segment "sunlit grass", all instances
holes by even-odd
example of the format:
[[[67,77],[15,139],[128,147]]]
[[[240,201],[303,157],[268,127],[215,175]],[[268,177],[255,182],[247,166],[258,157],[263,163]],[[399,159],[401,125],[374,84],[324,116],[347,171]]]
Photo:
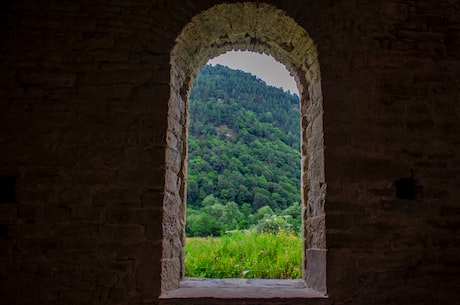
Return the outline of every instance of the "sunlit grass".
[[[187,238],[185,250],[185,268],[187,277],[218,278],[256,278],[279,279],[293,279],[300,278],[302,274],[301,269],[302,253],[301,238],[297,236],[286,233],[282,231],[276,234],[266,233],[260,233],[255,230],[247,231],[234,231],[222,237],[196,238]]]

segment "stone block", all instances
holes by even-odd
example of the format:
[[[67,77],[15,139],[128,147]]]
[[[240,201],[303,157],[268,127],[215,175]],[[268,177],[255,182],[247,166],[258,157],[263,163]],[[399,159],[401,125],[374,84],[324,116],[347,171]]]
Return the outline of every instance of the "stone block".
[[[92,185],[102,185],[116,182],[116,172],[109,170],[100,170],[96,171],[89,169],[73,169],[72,172],[73,182],[76,184],[89,186]]]
[[[152,298],[160,296],[160,288],[157,283],[161,280],[161,263],[159,260],[151,259],[146,259],[140,263],[136,270],[136,287],[142,294],[146,298]]]
[[[18,205],[16,204],[2,204],[4,203],[0,204],[0,223],[5,224],[11,223],[15,223],[17,219],[18,215]]]
[[[47,223],[22,223],[9,228],[9,233],[12,237],[21,236],[21,238],[43,238],[50,235],[51,229],[51,225]]]
[[[39,206],[33,205],[22,205],[22,204],[18,206],[17,217],[20,218],[26,222],[31,223],[41,222],[43,219],[43,208]],[[0,215],[2,214],[0,211]]]
[[[104,287],[113,287],[120,279],[119,280],[119,275],[117,272],[109,271],[100,271],[96,276],[96,285]]]
[[[135,206],[139,206],[141,198],[140,192],[136,189],[120,187],[118,188],[110,188],[106,190],[98,192],[93,195],[93,201],[95,205],[110,206],[118,205]]]
[[[104,206],[95,205],[93,206],[85,206],[72,208],[72,220],[84,223],[102,224],[107,222],[107,215],[106,210],[108,209]]]
[[[86,84],[101,85],[124,84],[142,84],[146,83],[148,79],[152,77],[153,72],[150,70],[113,70],[109,71],[92,71],[82,75],[78,78],[80,82]]]
[[[158,210],[154,209],[147,209],[124,207],[117,208],[111,208],[107,210],[107,219],[108,223],[133,224],[152,225],[156,224],[161,223],[162,217],[161,213],[158,213]]]
[[[306,255],[307,259],[306,260],[306,279],[307,287],[314,289],[327,295],[326,280],[326,256],[327,250],[318,250],[307,250]]]
[[[76,254],[84,253],[87,255],[94,255],[97,251],[98,246],[100,242],[100,240],[94,237],[78,236],[75,237],[67,236],[62,239],[62,247],[66,252]]]
[[[117,175],[117,181],[121,184],[125,186],[138,187],[154,189],[159,191],[164,190],[165,184],[164,180],[165,178],[165,172],[163,168],[159,167],[155,167],[149,168],[138,165],[136,167],[124,170],[120,170]]]
[[[325,216],[317,216],[315,217],[308,217],[305,221],[306,241],[306,245],[307,249],[319,249],[326,250],[326,231]]]
[[[160,224],[156,224],[152,225],[146,225],[145,228],[145,235],[144,233],[145,238],[154,242],[157,242],[162,240],[163,236],[162,225]]]
[[[159,168],[164,167],[165,163],[165,153],[164,149],[156,148],[133,149],[130,153],[134,161],[138,162],[144,166],[152,168]],[[166,159],[168,154],[166,153]]]
[[[178,152],[179,153],[183,152],[184,146],[184,142],[185,140],[172,132],[168,130],[166,139],[167,147],[174,151]]]
[[[167,169],[175,173],[180,173],[182,168],[182,162],[183,158],[179,152],[175,150],[167,148],[166,151],[166,165]]]
[[[344,232],[334,232],[332,231],[327,233],[327,249],[361,249],[372,248],[376,239],[376,237],[370,235],[363,231],[355,230],[349,230]]]
[[[161,210],[163,206],[164,193],[162,191],[150,190],[146,190],[141,193],[141,200],[142,206],[147,207],[153,209]]]
[[[326,214],[329,218],[329,216],[335,214],[339,215],[346,214],[363,215],[365,211],[364,206],[360,205],[361,204],[345,201],[335,201],[329,198],[329,195],[328,198],[326,206]],[[328,196],[332,190],[329,188]]]
[[[329,230],[335,231],[336,230],[340,231],[344,230],[348,230],[354,226],[354,221],[355,217],[354,215],[340,214],[327,214],[326,218],[327,228]]]
[[[165,190],[173,194],[179,194],[180,187],[183,182],[181,178],[175,173],[170,170],[167,169],[165,173]]]
[[[75,74],[67,72],[53,71],[24,70],[18,73],[17,77],[17,81],[24,86],[38,86],[61,87],[73,87],[76,83],[77,78]]]
[[[148,81],[147,83],[134,86],[130,94],[130,99],[137,100],[148,101],[155,106],[150,111],[154,113],[168,113],[168,105],[167,101],[169,97],[170,89],[166,84],[152,84]]]
[[[81,222],[76,226],[71,223],[62,223],[54,226],[55,230],[53,232],[57,236],[64,239],[72,238],[76,236],[83,238],[97,238],[99,235],[99,225],[97,224]]]
[[[71,209],[70,207],[61,205],[62,206],[54,205],[46,205],[44,211],[44,218],[46,222],[51,223],[55,223],[64,222],[70,220],[71,216]]]
[[[163,259],[161,265],[161,291],[168,291],[179,287],[181,277],[182,267],[182,261],[178,258],[171,259]]]
[[[125,99],[129,97],[132,89],[134,85],[128,84],[111,84],[107,85],[87,84],[78,84],[78,95],[80,98],[103,99]]]
[[[108,242],[116,241],[117,242],[129,244],[130,243],[134,243],[140,241],[144,239],[144,231],[145,229],[143,225],[133,225],[129,224],[125,225],[108,224],[100,226],[99,233],[101,240]]]

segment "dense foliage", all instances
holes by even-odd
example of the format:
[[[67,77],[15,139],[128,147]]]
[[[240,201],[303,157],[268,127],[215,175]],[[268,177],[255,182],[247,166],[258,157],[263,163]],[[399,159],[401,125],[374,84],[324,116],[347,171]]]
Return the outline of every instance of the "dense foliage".
[[[259,231],[276,231],[281,228],[298,232],[300,228],[301,207],[300,203],[299,98],[279,88],[268,86],[263,81],[248,73],[218,65],[204,67],[194,82],[189,99],[189,153],[187,199],[187,220],[186,231],[188,236],[217,236],[228,230],[256,227]]]
[[[236,231],[226,234],[222,237],[200,238],[188,238],[185,249],[185,276],[190,277],[221,278],[254,278],[289,279],[300,278],[302,274],[301,269],[302,255],[301,238],[297,236],[281,231],[275,234],[267,233],[258,233],[254,230],[247,231]]]

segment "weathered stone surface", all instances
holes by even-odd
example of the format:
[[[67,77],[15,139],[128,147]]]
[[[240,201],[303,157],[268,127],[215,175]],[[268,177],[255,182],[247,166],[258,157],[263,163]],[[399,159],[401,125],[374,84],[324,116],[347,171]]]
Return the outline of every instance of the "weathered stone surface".
[[[319,249],[326,250],[326,225],[324,216],[318,216],[314,217],[309,217],[304,220],[304,227],[307,232],[306,237],[306,245],[307,249]]]
[[[148,225],[153,225],[161,222],[161,216],[157,209],[151,209],[131,208],[122,207],[118,208],[112,208],[108,209],[107,214],[107,221],[111,223],[137,224]]]
[[[306,282],[309,283],[309,287],[322,293],[327,294],[326,275],[321,273],[326,272],[326,269],[323,267],[326,263],[326,258],[327,250],[313,249],[315,250],[306,250],[307,254],[306,275]]]
[[[0,234],[0,304],[260,304],[453,304],[458,302],[459,280],[459,157],[460,20],[456,1],[363,1],[269,1],[258,3],[229,1],[219,7],[220,1],[129,1],[15,1],[0,5],[0,172],[17,176],[16,203],[0,203],[0,225],[8,230],[6,237]],[[302,91],[302,186],[306,283],[328,292],[329,298],[312,300],[296,299],[231,299],[158,300],[159,293],[176,288],[182,276],[185,210],[187,95],[192,81],[203,64],[210,58],[233,48],[268,53],[288,66]],[[395,181],[412,176],[418,182],[414,200],[396,198]]]
[[[136,287],[141,293],[145,299],[149,299],[151,300],[159,296],[160,292],[160,288],[157,283],[160,279],[161,269],[161,264],[157,260],[153,259],[147,259],[138,266],[136,274]]]
[[[133,243],[139,241],[143,239],[144,231],[145,230],[144,226],[139,224],[137,225],[111,225],[107,224],[102,226],[99,228],[100,234],[100,239],[108,241],[115,241],[125,243]]]
[[[15,204],[0,204],[0,223],[6,224],[10,223],[14,223],[17,219],[18,215],[18,206]],[[19,209],[26,210],[27,210],[27,207],[22,208],[22,207]],[[23,215],[24,213],[25,212],[21,213]]]

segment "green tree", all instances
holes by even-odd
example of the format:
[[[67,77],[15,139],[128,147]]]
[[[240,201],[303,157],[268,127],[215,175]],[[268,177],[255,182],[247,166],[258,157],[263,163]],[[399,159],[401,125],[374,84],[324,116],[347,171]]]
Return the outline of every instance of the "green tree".
[[[189,179],[187,186],[187,201],[188,205],[198,206],[197,205],[197,203],[199,199],[199,189],[197,179],[193,179],[190,175],[189,177],[190,181]]]
[[[218,203],[218,199],[212,194],[211,194],[209,195],[208,195],[203,199],[202,204],[204,207],[211,206],[216,205],[214,204]]]
[[[234,202],[227,202],[229,203],[225,204],[221,218],[219,220],[221,221],[222,225],[225,230],[231,230],[237,228],[240,222],[243,218],[244,216],[240,211],[238,205]]]
[[[247,203],[243,203],[241,206],[240,210],[245,218],[248,218],[252,213],[252,209],[251,205]]]
[[[221,227],[218,222],[217,222],[210,216],[204,213],[200,213],[189,217],[187,222],[186,231],[191,236],[196,236],[203,237],[210,236],[219,235],[222,228]]]
[[[268,216],[269,215],[266,216],[260,220],[256,227],[256,230],[260,232],[276,234],[282,230],[286,232],[292,232],[292,226],[288,221],[288,220],[290,216],[280,216],[274,215]]]
[[[287,218],[288,223],[290,224],[292,229],[296,234],[300,234],[301,230],[302,216],[302,208],[300,203],[296,202],[293,203],[293,204],[282,211],[282,215],[285,216],[289,216],[289,218]]]
[[[257,220],[261,220],[264,218],[270,217],[276,214],[274,212],[269,206],[264,206],[257,210],[257,211],[255,215]]]
[[[199,227],[210,220],[197,215],[205,214],[220,225],[220,231],[224,222],[226,228],[233,226],[243,228],[257,224],[256,210],[268,205],[272,211],[287,217],[289,224],[293,225],[301,219],[288,213],[286,209],[296,202],[300,202],[300,158],[299,145],[300,141],[299,128],[300,121],[299,98],[274,87],[267,86],[264,82],[249,74],[218,65],[214,67],[205,66],[194,81],[189,98],[189,135],[188,150],[189,154],[187,206],[197,211],[187,215],[187,234],[192,234],[190,223],[197,221],[194,226],[197,233],[204,234]],[[233,220],[226,211],[233,207]],[[235,205],[239,208],[239,213],[234,209]],[[241,213],[244,217],[239,219]]]

